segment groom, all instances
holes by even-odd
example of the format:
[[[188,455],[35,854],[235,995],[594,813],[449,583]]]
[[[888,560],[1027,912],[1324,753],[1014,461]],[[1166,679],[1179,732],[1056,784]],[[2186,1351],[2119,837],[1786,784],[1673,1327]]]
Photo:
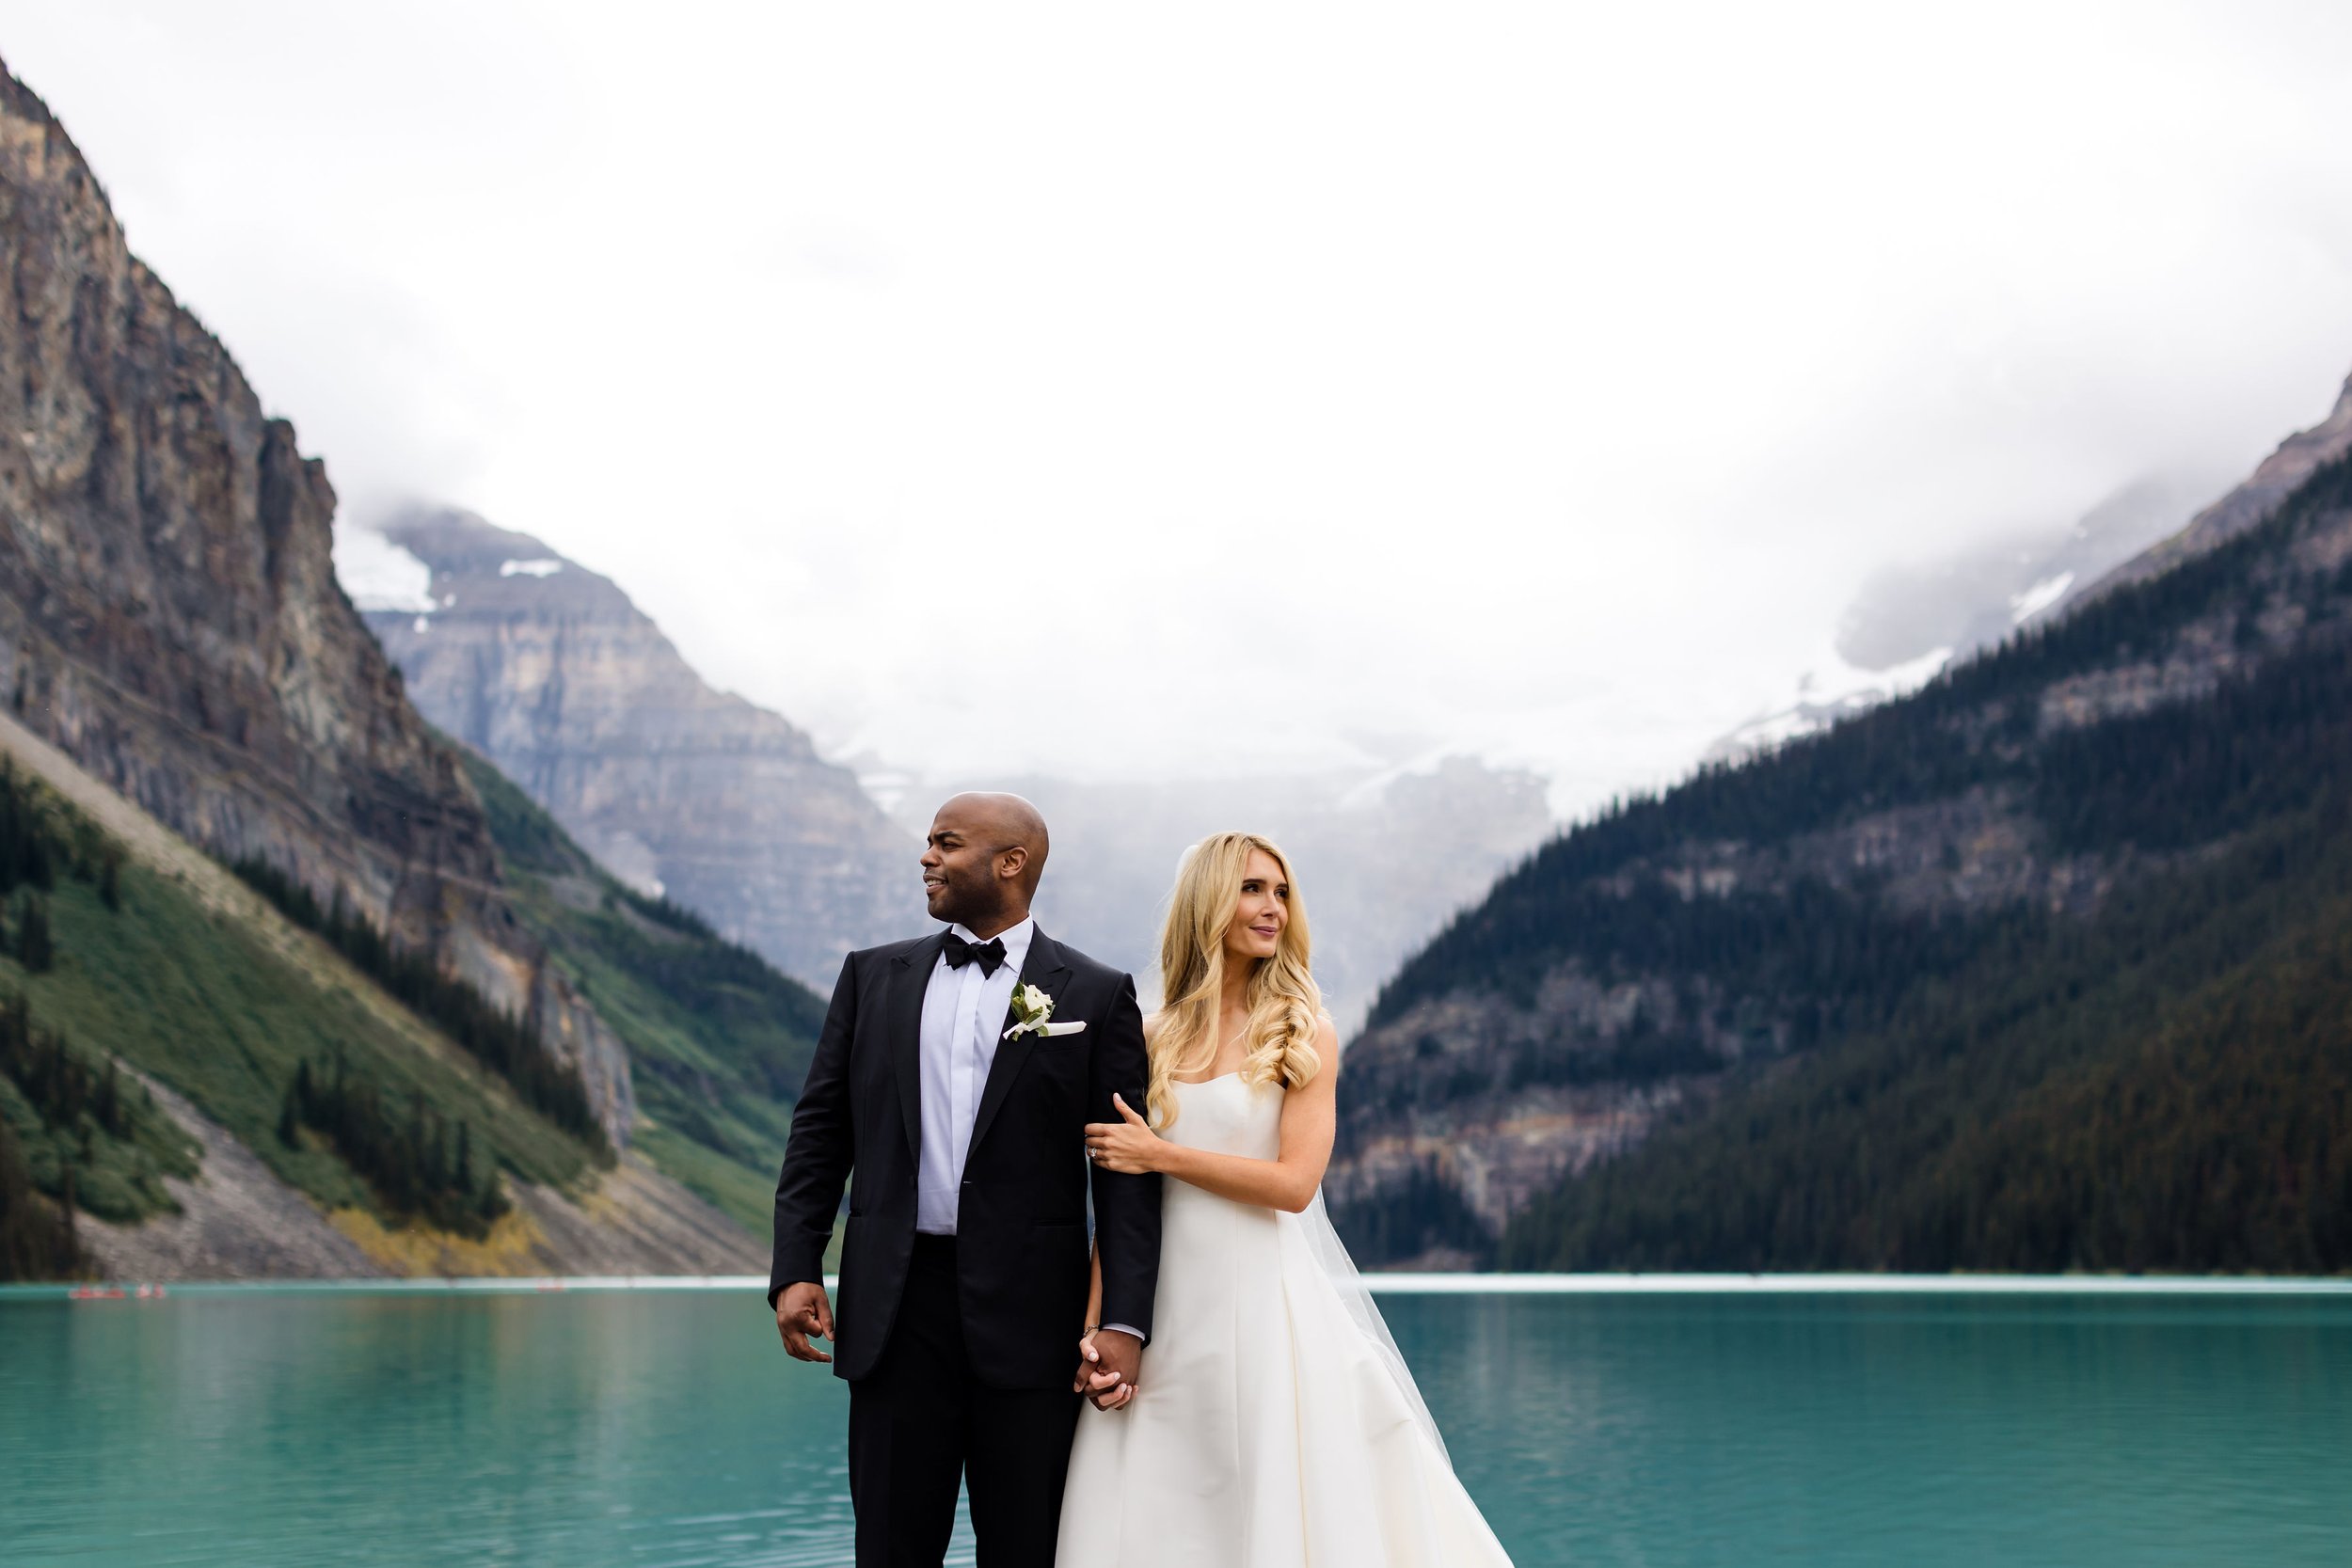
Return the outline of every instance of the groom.
[[[949,1542],[960,1477],[968,1477],[971,1515],[983,1568],[1042,1568],[1051,1562],[1079,1396],[1071,1392],[1089,1294],[1088,1176],[1104,1282],[1098,1336],[1104,1398],[1135,1382],[1150,1323],[1161,1246],[1159,1179],[1089,1169],[1083,1126],[1116,1119],[1112,1093],[1142,1104],[1148,1067],[1134,981],[1048,937],[1028,915],[1049,848],[1045,825],[1029,802],[1007,794],[964,794],[939,808],[921,860],[930,913],[949,927],[926,937],[853,953],[845,961],[797,1108],[777,1187],[770,1298],[787,1351],[798,1360],[830,1361],[850,1386],[849,1463],[859,1568],[937,1567]],[[821,1259],[852,1171],[835,1319],[821,1281]],[[1026,1003],[1031,986],[1052,1001],[1042,1021]],[[834,1340],[833,1356],[810,1345],[812,1337]]]

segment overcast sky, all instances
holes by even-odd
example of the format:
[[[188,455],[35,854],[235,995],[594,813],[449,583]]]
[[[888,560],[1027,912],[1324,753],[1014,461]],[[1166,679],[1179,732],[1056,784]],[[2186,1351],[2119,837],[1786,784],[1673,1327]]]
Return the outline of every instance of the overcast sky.
[[[933,774],[1233,772],[1471,750],[1551,772],[1564,808],[1672,773],[1821,661],[1839,609],[1871,567],[2083,509],[2168,465],[2236,471],[2328,408],[2352,359],[2352,8],[2327,5],[1612,6],[740,6],[123,4],[0,4],[0,55],[59,115],[105,182],[134,245],[224,340],[361,515],[408,495],[465,504],[616,578],[713,680],[793,716],[837,752],[870,750]]]

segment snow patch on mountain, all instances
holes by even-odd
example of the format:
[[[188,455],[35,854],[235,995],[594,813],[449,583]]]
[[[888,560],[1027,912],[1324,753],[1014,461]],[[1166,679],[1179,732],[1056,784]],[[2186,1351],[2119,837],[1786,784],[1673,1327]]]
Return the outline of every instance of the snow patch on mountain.
[[[2076,578],[2076,572],[2068,570],[2042,579],[2010,598],[2011,626],[2022,626],[2056,604],[2065,596]]]
[[[564,563],[562,560],[553,558],[539,558],[527,560],[511,559],[502,562],[499,569],[499,575],[503,578],[524,575],[543,579],[561,571]]]
[[[1748,720],[1708,748],[1703,762],[1736,761],[1769,752],[1792,740],[1828,729],[1838,721],[1922,688],[1951,661],[1952,648],[1940,647],[1883,671],[1864,671],[1848,664],[1833,651],[1799,679],[1797,700],[1791,705]]]

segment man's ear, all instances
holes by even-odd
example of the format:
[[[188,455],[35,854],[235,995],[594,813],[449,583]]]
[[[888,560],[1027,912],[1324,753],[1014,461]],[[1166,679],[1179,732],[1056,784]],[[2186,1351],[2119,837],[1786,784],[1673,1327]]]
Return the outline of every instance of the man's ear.
[[[1024,847],[1014,846],[1002,852],[998,859],[997,876],[1002,879],[1017,879],[1025,866],[1028,853]]]

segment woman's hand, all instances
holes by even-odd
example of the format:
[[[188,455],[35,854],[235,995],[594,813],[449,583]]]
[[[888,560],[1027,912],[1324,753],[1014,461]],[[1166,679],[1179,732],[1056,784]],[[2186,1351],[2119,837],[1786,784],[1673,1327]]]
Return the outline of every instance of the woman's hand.
[[[1135,1398],[1136,1386],[1121,1382],[1118,1372],[1104,1366],[1101,1354],[1095,1344],[1093,1332],[1082,1336],[1080,1343],[1080,1362],[1073,1379],[1073,1391],[1087,1396],[1100,1409],[1107,1411],[1121,1408]]]
[[[1089,1158],[1100,1168],[1120,1174],[1145,1174],[1157,1170],[1165,1145],[1141,1116],[1126,1105],[1116,1093],[1112,1100],[1123,1121],[1117,1123],[1088,1124],[1084,1131]]]

